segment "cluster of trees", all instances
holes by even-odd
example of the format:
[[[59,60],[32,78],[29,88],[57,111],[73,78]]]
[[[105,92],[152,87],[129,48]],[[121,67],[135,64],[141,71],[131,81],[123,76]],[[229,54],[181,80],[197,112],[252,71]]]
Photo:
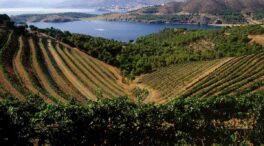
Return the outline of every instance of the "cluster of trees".
[[[264,93],[257,95],[236,97],[212,97],[203,99],[193,98],[177,99],[165,105],[161,105],[145,104],[141,102],[136,103],[129,100],[125,97],[110,99],[101,98],[96,101],[89,101],[83,105],[73,101],[68,103],[55,105],[46,103],[36,96],[30,96],[27,101],[22,102],[10,97],[0,101],[0,143],[4,145],[31,145],[34,143],[56,145],[148,145],[162,145],[187,144],[207,145],[218,144],[235,144],[239,145],[252,143],[257,144],[264,144],[264,132],[263,128],[264,124]]]
[[[15,33],[20,34],[24,34],[28,31],[25,30],[29,27],[25,24],[21,25],[22,24],[16,25],[15,24],[13,21],[12,22],[9,16],[5,14],[0,14],[0,26],[8,28],[13,30]]]
[[[124,46],[125,47],[129,45],[127,44],[116,41],[102,38],[98,38],[90,36],[78,34],[73,34],[67,31],[63,32],[61,30],[53,28],[49,28],[47,29],[39,29],[40,32],[46,33],[46,34],[64,42],[74,47],[77,47],[81,49],[90,55],[99,59],[109,64],[116,65],[114,66],[119,66],[119,62],[117,61],[116,56],[120,53]],[[36,29],[33,25],[32,28],[33,26],[36,31]]]
[[[233,24],[242,23],[246,22],[245,18],[243,17],[241,13],[236,11],[230,10],[225,10],[223,11],[219,11],[214,13],[214,15],[218,16],[223,19],[225,23]]]
[[[192,19],[192,15],[160,15],[144,14],[145,15],[131,14],[136,17],[136,21],[142,22],[155,23],[164,23],[168,22],[173,23],[187,23],[190,19],[191,17]]]
[[[120,68],[125,76],[132,78],[142,73],[150,72],[159,67],[190,61],[198,61],[215,59],[225,57],[236,56],[262,52],[264,49],[261,45],[249,43],[250,41],[247,35],[260,34],[264,34],[264,29],[259,25],[248,25],[250,26],[231,27],[227,27],[217,30],[197,30],[175,29],[166,29],[160,32],[139,38],[133,43],[126,43],[83,35],[79,34],[73,34],[69,32],[65,32],[52,28],[39,30],[66,43],[79,48],[83,50],[92,56],[97,58],[107,63],[111,64]],[[213,45],[203,47],[205,48],[200,50],[195,46],[190,48],[190,45],[202,41],[206,41]]]
[[[10,21],[10,19],[8,15],[4,14],[0,14],[0,23],[4,23],[6,21]]]
[[[184,23],[191,22],[192,18],[194,19],[198,19],[202,16],[197,15],[199,14],[185,15],[154,15],[147,13],[143,15],[133,14],[132,15],[136,17],[135,20],[140,22],[157,23],[164,23],[168,22],[173,23]],[[222,12],[224,13],[220,13],[214,14],[217,16],[225,23],[231,24],[235,24],[242,23],[246,22],[245,18],[238,12]],[[258,15],[259,18],[262,15]]]
[[[264,11],[257,11],[256,13],[255,11],[254,18],[254,19],[259,20],[263,19],[262,20],[264,19]]]

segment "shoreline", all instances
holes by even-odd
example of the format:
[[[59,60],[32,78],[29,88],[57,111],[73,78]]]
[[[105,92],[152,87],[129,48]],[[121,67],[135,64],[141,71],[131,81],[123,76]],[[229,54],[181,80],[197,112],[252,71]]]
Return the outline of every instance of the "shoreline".
[[[191,23],[180,23],[164,22],[156,22],[158,23],[152,22],[141,21],[133,20],[110,20],[97,18],[93,17],[95,18],[81,18],[80,21],[100,21],[115,22],[130,22],[135,23],[150,24],[161,24],[176,25],[185,25],[183,24],[192,25],[205,25],[209,26],[222,27],[227,27],[227,26],[231,27],[245,25],[247,24],[207,24]]]

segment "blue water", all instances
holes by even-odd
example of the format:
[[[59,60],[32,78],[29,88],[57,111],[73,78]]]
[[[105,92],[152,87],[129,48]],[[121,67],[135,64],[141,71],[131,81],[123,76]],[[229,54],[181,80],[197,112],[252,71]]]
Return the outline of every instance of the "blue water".
[[[147,35],[153,33],[158,32],[166,28],[177,28],[198,29],[219,29],[219,27],[210,26],[206,25],[182,24],[172,24],[168,25],[164,24],[148,24],[129,22],[116,22],[102,21],[98,21],[92,20],[94,21],[79,21],[63,23],[48,23],[42,22],[32,23],[32,25],[34,25],[40,28],[48,28],[52,27],[57,28],[63,30],[67,30],[73,33],[78,33],[85,34],[93,36],[100,37],[117,40],[120,41],[127,42],[130,40],[134,40],[141,36]]]

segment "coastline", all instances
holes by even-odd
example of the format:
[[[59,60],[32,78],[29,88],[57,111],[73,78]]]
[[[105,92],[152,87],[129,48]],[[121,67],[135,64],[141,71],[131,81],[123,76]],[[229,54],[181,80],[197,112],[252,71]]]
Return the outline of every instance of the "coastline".
[[[166,24],[170,25],[185,24],[203,25],[213,26],[218,27],[227,27],[227,26],[231,27],[245,25],[249,23],[233,24],[226,23],[220,24],[209,23],[205,23],[201,24],[202,23],[193,21],[192,22],[191,24],[190,21],[175,22],[163,20],[144,20],[138,19],[134,16],[129,15],[125,14],[113,14],[111,15],[101,15],[94,17],[84,18],[80,18],[80,20],[85,21],[89,21],[98,20],[102,21],[117,22],[133,22],[147,24]]]
[[[80,21],[100,21],[117,22],[130,22],[146,24],[160,24],[177,25],[185,24],[192,25],[205,25],[219,27],[227,27],[227,26],[231,27],[245,25],[247,24],[207,24],[191,23],[187,23],[189,22],[183,23],[167,22],[155,21],[157,22],[153,21],[144,21],[132,19],[127,20],[121,19],[114,19],[116,20],[110,19],[104,19],[96,17],[92,17],[90,18],[81,18]]]

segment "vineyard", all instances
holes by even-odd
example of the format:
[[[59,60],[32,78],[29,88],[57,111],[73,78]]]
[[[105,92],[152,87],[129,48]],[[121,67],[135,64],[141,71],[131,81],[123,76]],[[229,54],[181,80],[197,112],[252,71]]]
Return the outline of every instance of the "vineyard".
[[[41,30],[32,26],[16,26],[8,20],[0,27],[0,144],[5,145],[62,145],[67,146],[78,145],[82,146],[97,145],[260,145],[264,143],[264,33],[264,29],[259,26],[248,26],[225,28],[219,31],[193,31],[168,29],[156,34],[141,38],[134,43],[126,43],[67,32],[63,32],[54,28]],[[203,46],[204,42],[215,42]]]
[[[0,92],[1,98],[7,94],[10,94],[23,100],[27,96],[33,94],[37,95],[43,98],[46,102],[51,103],[64,102],[73,98],[82,103],[90,99],[96,99],[99,95],[110,98],[112,97],[128,95],[129,93],[129,87],[121,82],[122,77],[117,69],[94,58],[89,56],[76,48],[72,48],[67,45],[54,40],[53,39],[43,35],[38,36],[33,34],[19,35],[11,30],[1,30],[0,71]]]
[[[27,96],[33,94],[40,96],[48,103],[55,103],[68,101],[73,98],[82,103],[90,99],[95,100],[98,96],[111,98],[119,96],[128,95],[133,96],[132,89],[137,87],[148,90],[149,94],[145,100],[147,102],[164,103],[176,97],[199,97],[201,98],[211,96],[234,95],[241,95],[251,93],[256,93],[263,91],[264,67],[264,54],[262,53],[237,57],[230,57],[208,61],[197,61],[172,65],[167,67],[159,68],[154,72],[140,76],[135,80],[136,84],[131,85],[123,83],[123,78],[118,69],[90,56],[78,49],[56,40],[43,34],[26,34],[19,35],[12,30],[1,30],[1,45],[0,58],[1,70],[0,74],[1,80],[0,93],[1,97],[10,94],[23,100]],[[261,44],[261,37],[257,36],[252,40]]]
[[[258,93],[264,90],[264,53],[260,53],[258,54],[248,55],[240,57],[232,58],[203,62],[198,62],[183,64],[175,65],[157,70],[156,72],[141,76],[140,82],[147,85],[160,92],[160,99],[156,102],[165,102],[172,98],[177,97],[197,97],[201,98],[214,96],[235,95],[240,95],[254,93]]]
[[[140,77],[139,82],[141,82],[160,92],[160,98],[155,102],[161,102],[169,99],[173,97],[179,96],[181,92],[183,92],[185,87],[194,82],[198,79],[204,76],[209,73],[213,70],[218,67],[222,64],[231,59],[218,59],[220,60],[208,61],[196,62],[179,64],[177,65],[173,65],[169,67],[162,68],[150,74],[142,75],[144,76]]]
[[[255,93],[263,91],[264,81],[264,54],[260,52],[260,54],[244,56],[232,59],[206,77],[202,79],[193,85],[189,87],[183,95],[185,97],[190,97],[188,96],[197,97],[217,96],[226,95],[237,95]]]
[[[264,88],[264,28],[259,25],[251,25],[231,28],[227,27],[219,30],[202,30],[166,29],[158,33],[152,34],[138,39],[133,43],[126,43],[62,31],[54,28],[46,29],[41,29],[31,26],[26,29],[26,26],[15,26],[6,15],[0,30],[0,97],[4,99],[7,95],[11,95],[22,100],[26,99],[29,95],[36,95],[42,98],[46,103],[65,103],[74,99],[81,103],[85,103],[90,100],[97,100],[100,98],[110,98],[124,96],[128,96],[134,101],[143,101],[146,103],[165,103],[175,98],[185,97],[196,97],[200,98],[231,95],[240,96],[262,92]]]

